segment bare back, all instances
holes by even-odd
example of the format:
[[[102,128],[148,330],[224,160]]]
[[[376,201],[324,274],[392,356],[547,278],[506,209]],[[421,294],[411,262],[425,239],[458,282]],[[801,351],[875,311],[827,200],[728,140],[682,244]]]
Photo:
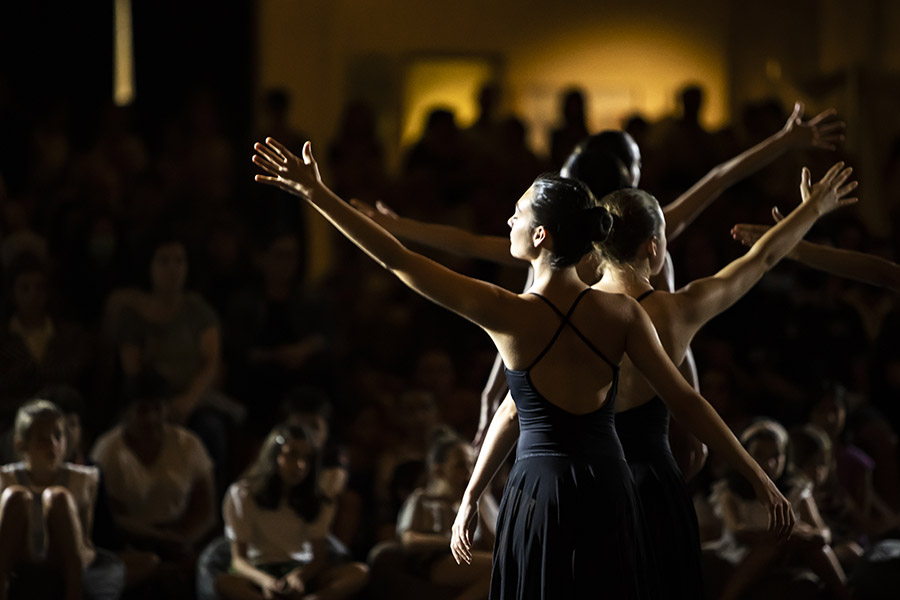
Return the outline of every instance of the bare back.
[[[504,340],[495,339],[507,368],[513,371],[528,371],[533,386],[548,402],[572,414],[585,414],[596,410],[605,404],[614,380],[615,368],[622,360],[631,312],[635,309],[633,300],[623,295],[601,292],[587,288],[577,296],[534,292],[521,295],[523,318],[529,325]]]

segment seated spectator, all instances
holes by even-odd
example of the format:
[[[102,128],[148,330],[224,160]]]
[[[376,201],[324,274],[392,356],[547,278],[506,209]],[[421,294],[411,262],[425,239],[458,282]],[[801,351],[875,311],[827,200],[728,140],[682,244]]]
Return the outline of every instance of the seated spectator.
[[[425,487],[416,489],[404,503],[397,520],[397,534],[410,559],[409,564],[414,571],[436,584],[458,588],[457,600],[486,598],[489,592],[492,560],[493,528],[496,518],[496,508],[490,500],[490,494],[486,495],[479,513],[480,522],[475,534],[471,563],[467,565],[457,564],[450,551],[451,528],[474,465],[472,447],[454,434],[440,433],[429,449],[427,483]]]
[[[17,404],[34,395],[43,384],[80,384],[89,367],[92,354],[88,336],[81,327],[58,318],[51,310],[50,276],[46,261],[31,253],[21,253],[12,260],[6,275],[11,315],[0,332],[0,391],[0,400]]]
[[[374,494],[378,505],[376,511],[376,542],[396,538],[395,524],[398,511],[409,494],[424,484],[425,463],[430,443],[439,427],[438,420],[438,408],[434,396],[428,391],[413,389],[400,394],[391,416],[394,427],[388,447],[378,457],[376,465]]]
[[[854,565],[863,554],[863,548],[850,530],[845,529],[841,520],[831,521],[830,514],[819,501],[822,492],[832,473],[833,457],[833,449],[831,441],[822,429],[812,424],[792,429],[790,433],[793,461],[799,477],[805,477],[812,487],[813,495],[823,519],[831,533],[831,546],[844,568]],[[838,498],[831,498],[829,502],[834,502]]]
[[[789,438],[783,427],[775,421],[761,419],[748,426],[740,436],[741,441],[749,453],[788,498],[797,517],[797,522],[790,539],[780,544],[768,530],[768,517],[764,507],[755,498],[752,489],[735,475],[719,482],[713,487],[714,502],[723,519],[724,531],[719,553],[736,566],[721,596],[722,600],[737,600],[774,567],[788,564],[811,570],[819,577],[834,598],[850,600],[845,574],[830,546],[830,531],[821,519],[813,497],[810,483],[804,478],[795,477],[789,461]]]
[[[321,470],[319,476],[319,485],[327,496],[337,498],[345,491],[348,476],[347,469],[347,460],[342,449],[330,438],[332,413],[332,405],[327,395],[319,389],[305,386],[296,388],[284,398],[281,409],[282,422],[303,427],[309,434],[313,445],[321,457]]]
[[[177,236],[165,235],[157,238],[152,247],[152,256],[149,267],[150,283],[149,293],[134,289],[117,291],[110,297],[108,308],[118,342],[120,364],[126,379],[137,375],[146,369],[151,369],[163,377],[174,393],[168,400],[167,418],[174,423],[187,426],[198,435],[213,459],[217,482],[224,485],[228,459],[228,411],[234,419],[241,419],[241,407],[214,389],[220,365],[220,327],[214,311],[198,294],[187,291],[188,259],[186,245]]]
[[[167,403],[171,396],[164,381],[157,375],[147,372],[135,379],[129,392],[122,422],[98,438],[90,455],[103,471],[113,515],[127,542],[138,548],[157,553],[165,561],[174,561],[184,566],[185,576],[193,567],[193,561],[215,522],[214,493],[211,461],[199,438],[183,427],[166,422]]]
[[[15,444],[24,461],[2,466],[0,477],[0,597],[7,598],[11,575],[19,570],[40,565],[62,577],[64,597],[68,600],[80,600],[86,592],[99,592],[105,597],[115,598],[122,592],[122,571],[114,568],[109,573],[112,579],[92,581],[100,589],[84,590],[89,579],[85,573],[98,556],[91,540],[91,529],[99,475],[96,468],[80,466],[65,462],[66,446],[66,428],[63,414],[57,406],[45,400],[32,400],[20,408],[15,419]],[[19,584],[28,590],[36,583],[27,578]],[[29,570],[32,576],[40,579],[45,575],[40,571]]]
[[[298,425],[281,425],[271,431],[257,459],[245,476],[230,487],[223,505],[226,534],[231,543],[231,572],[217,577],[216,591],[227,600],[240,600],[256,598],[348,598],[363,588],[368,577],[365,564],[335,560],[327,551],[327,539],[335,508],[334,498],[327,495],[319,483],[319,451],[308,432]]]
[[[855,530],[857,539],[864,544],[868,538],[881,536],[897,529],[900,517],[883,502],[874,489],[873,474],[876,466],[874,460],[854,443],[846,430],[847,416],[846,390],[838,384],[827,384],[823,392],[817,398],[810,412],[809,421],[823,430],[831,441],[833,466],[829,478],[821,487],[821,492],[824,497],[823,512],[830,518],[839,517],[851,530]]]
[[[228,390],[248,406],[249,414],[248,423],[261,440],[277,422],[278,401],[286,396],[297,383],[325,387],[334,385],[335,370],[329,354],[333,336],[330,316],[324,304],[300,284],[301,243],[297,235],[289,232],[280,232],[269,236],[255,254],[254,265],[261,278],[260,283],[237,294],[230,304],[225,323],[225,347],[228,366]]]

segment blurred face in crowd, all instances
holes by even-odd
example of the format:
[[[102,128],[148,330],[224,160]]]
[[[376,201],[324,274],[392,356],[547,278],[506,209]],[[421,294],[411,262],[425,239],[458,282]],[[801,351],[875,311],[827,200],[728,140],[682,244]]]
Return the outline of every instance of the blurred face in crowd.
[[[460,443],[453,448],[448,452],[444,461],[436,467],[436,475],[446,481],[452,491],[460,495],[464,492],[472,473],[474,466],[474,458],[472,449],[468,444]]]
[[[823,429],[832,440],[836,440],[844,429],[846,418],[846,411],[841,403],[830,396],[826,396],[821,399],[811,413],[810,419],[813,424]]]
[[[434,398],[430,393],[423,391],[411,391],[401,395],[397,406],[398,422],[408,434],[415,434],[427,436],[437,423],[438,419],[438,412]]]
[[[66,430],[64,420],[53,416],[43,416],[35,419],[30,428],[24,440],[19,443],[19,450],[29,464],[32,470],[42,473],[47,473],[55,471],[62,465],[66,454]]]
[[[288,283],[297,277],[297,272],[300,267],[300,240],[294,235],[283,235],[273,240],[262,257],[261,264],[263,275],[267,281],[274,283]]]
[[[305,479],[310,470],[313,453],[312,445],[304,439],[288,439],[282,445],[276,460],[279,476],[285,487],[289,488],[299,484]]]
[[[288,416],[287,422],[292,425],[297,425],[303,427],[310,434],[312,445],[319,449],[323,448],[328,439],[329,431],[329,426],[327,420],[320,415],[313,413],[294,412]]]
[[[183,289],[187,278],[187,254],[184,245],[178,242],[171,242],[160,245],[155,251],[151,264],[151,282],[153,291],[167,293],[176,292]]]
[[[151,446],[162,443],[163,432],[166,418],[165,399],[141,399],[133,402],[127,411],[124,425],[126,436],[130,439],[147,446]]]
[[[14,307],[17,315],[25,321],[30,321],[41,318],[45,315],[47,302],[47,282],[45,274],[40,270],[21,273],[15,280],[12,291]]]
[[[803,468],[803,471],[810,480],[817,486],[823,484],[828,478],[830,471],[830,458],[825,451],[818,451],[808,462]]]
[[[751,441],[747,449],[749,453],[764,470],[771,480],[776,480],[781,476],[785,468],[786,462],[786,457],[784,452],[778,442],[771,438],[765,437],[759,437]]]

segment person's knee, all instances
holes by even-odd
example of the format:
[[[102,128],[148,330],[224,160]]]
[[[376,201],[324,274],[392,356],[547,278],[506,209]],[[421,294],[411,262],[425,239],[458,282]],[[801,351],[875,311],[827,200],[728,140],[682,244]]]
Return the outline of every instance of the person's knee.
[[[69,490],[60,486],[52,486],[45,489],[41,494],[41,498],[44,511],[48,518],[57,518],[68,517],[72,512],[76,505],[73,496]]]
[[[355,581],[359,581],[363,582],[367,580],[369,575],[369,567],[365,563],[355,562],[347,565],[347,576]]]
[[[29,489],[19,485],[12,485],[5,489],[0,497],[0,512],[5,515],[8,514],[25,515],[29,514],[31,505],[33,501],[33,495]]]

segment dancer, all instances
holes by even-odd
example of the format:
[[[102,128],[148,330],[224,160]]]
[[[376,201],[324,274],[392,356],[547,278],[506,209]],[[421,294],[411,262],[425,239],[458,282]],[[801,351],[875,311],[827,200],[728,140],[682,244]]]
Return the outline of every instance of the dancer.
[[[518,446],[519,458],[510,475],[500,507],[491,589],[491,598],[593,597],[601,580],[614,598],[644,598],[648,590],[647,565],[632,482],[612,423],[620,360],[627,354],[679,417],[750,481],[769,514],[772,531],[780,538],[789,535],[795,521],[789,504],[738,442],[708,403],[687,384],[666,356],[646,314],[632,298],[591,290],[578,277],[575,266],[609,232],[610,218],[582,182],[552,175],[540,176],[518,202],[510,221],[510,253],[531,263],[535,279],[527,294],[517,295],[495,285],[465,277],[405,248],[389,233],[336,197],[322,182],[308,142],[303,148],[302,160],[271,138],[255,145],[253,161],[269,175],[258,174],[255,179],[305,198],[347,237],[415,291],[481,326],[493,340],[504,362],[523,425]],[[453,526],[452,551],[457,561],[471,561],[471,545],[479,498],[504,456],[490,431]]]
[[[622,293],[637,299],[647,312],[669,357],[677,364],[681,362],[690,343],[701,327],[728,308],[741,297],[802,238],[820,216],[857,200],[844,197],[856,188],[856,182],[847,182],[852,170],[837,162],[815,186],[811,184],[809,170],[802,170],[800,190],[803,202],[781,223],[770,231],[749,251],[712,276],[697,280],[673,293],[654,290],[649,280],[665,254],[666,240],[663,212],[654,198],[641,190],[623,189],[606,196],[601,202],[613,215],[614,225],[610,237],[601,248],[603,276],[594,288],[613,293]],[[658,563],[665,598],[701,598],[703,590],[698,522],[692,500],[673,457],[668,440],[669,411],[627,358],[622,365],[616,427],[640,496],[652,547],[660,556]]]
[[[791,115],[781,130],[734,158],[717,166],[677,199],[663,208],[667,237],[671,242],[704,210],[730,186],[760,169],[790,148],[813,147],[832,150],[843,137],[844,123],[837,119],[836,112],[832,109],[822,112],[808,121],[803,121],[804,105],[797,101]],[[578,178],[585,182],[598,199],[617,189],[638,187],[641,174],[641,154],[637,143],[626,132],[607,130],[586,139],[571,153],[561,171],[562,176]],[[352,202],[355,206],[400,238],[457,254],[513,266],[523,264],[509,253],[509,242],[505,238],[478,235],[450,226],[424,223],[400,217],[381,202],[372,207],[360,202]],[[483,392],[479,428],[475,441],[476,446],[482,442],[489,421],[507,392],[502,377],[502,365],[498,357]],[[672,433],[682,451],[678,453],[679,466],[687,480],[702,467],[706,449],[694,438],[675,424]],[[656,289],[674,291],[674,275],[668,253],[664,253],[666,258],[651,280]],[[692,353],[688,348],[681,366],[682,372],[696,388],[697,379]],[[583,278],[588,284],[594,284],[597,278],[593,269],[584,269]]]
[[[654,295],[649,276],[658,268],[666,247],[664,216],[653,196],[639,190],[625,189],[610,194],[601,201],[613,215],[614,223],[611,235],[600,248],[604,257],[602,278],[595,289],[628,295],[641,301],[655,327],[670,358],[677,364],[699,328],[736,301],[808,231],[818,217],[840,206],[854,202],[855,198],[842,198],[856,187],[856,182],[846,183],[851,171],[838,162],[815,187],[811,185],[809,171],[803,170],[801,192],[804,202],[787,220],[773,229],[755,249],[711,277],[699,280],[675,293],[659,292]],[[668,410],[628,359],[622,363],[616,426],[644,508],[650,544],[660,557],[658,564],[664,597],[702,598],[699,533],[694,508],[670,449],[668,439]],[[515,431],[515,407],[508,399],[498,414],[501,423]],[[508,452],[514,438],[511,433],[496,450],[502,454]]]

